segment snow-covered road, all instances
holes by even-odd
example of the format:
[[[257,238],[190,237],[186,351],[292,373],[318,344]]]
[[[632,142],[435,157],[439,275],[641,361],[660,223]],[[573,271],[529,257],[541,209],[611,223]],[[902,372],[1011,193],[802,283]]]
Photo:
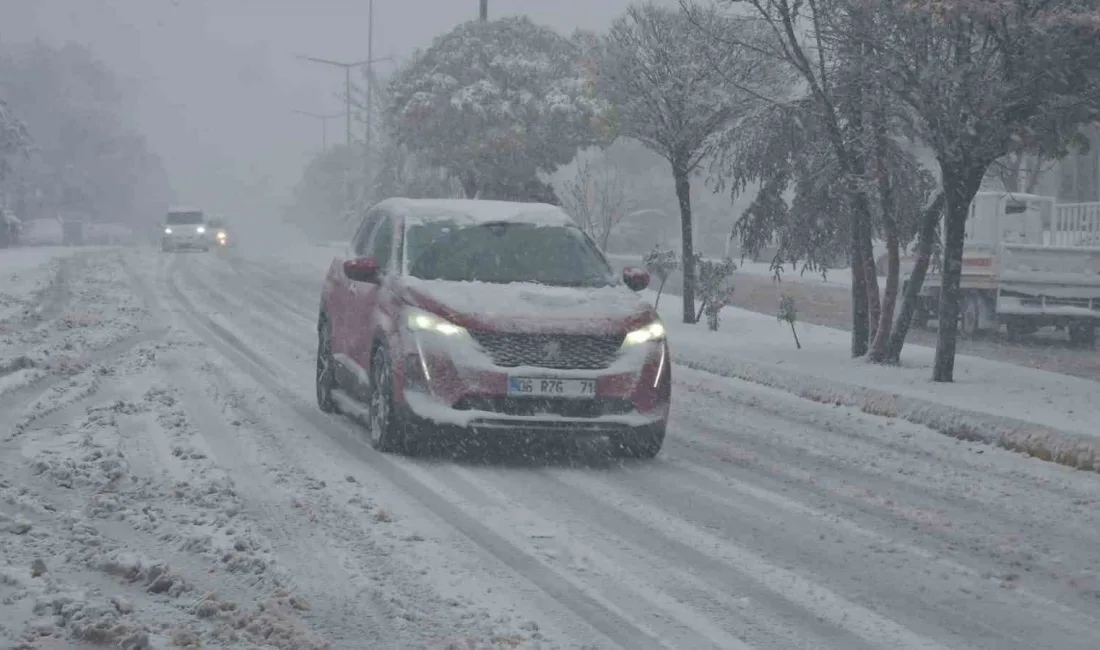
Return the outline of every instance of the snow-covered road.
[[[596,447],[553,458],[412,459],[375,453],[353,423],[318,412],[313,397],[315,322],[322,269],[254,257],[98,251],[71,261],[52,317],[9,326],[0,361],[24,352],[34,365],[0,377],[0,535],[0,630],[35,647],[67,647],[78,636],[168,647],[201,639],[209,647],[344,648],[795,649],[1096,649],[1100,634],[1100,480],[1094,475],[947,438],[929,430],[682,368],[675,372],[673,421],[665,451],[654,462],[609,463]],[[52,361],[77,359],[59,370]]]

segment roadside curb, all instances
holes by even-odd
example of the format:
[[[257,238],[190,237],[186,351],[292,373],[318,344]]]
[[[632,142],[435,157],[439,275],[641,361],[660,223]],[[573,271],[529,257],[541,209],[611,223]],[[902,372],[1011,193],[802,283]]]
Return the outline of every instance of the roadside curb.
[[[960,440],[989,444],[1081,470],[1100,472],[1100,437],[1093,438],[1044,426],[1036,423],[948,406],[931,401],[829,380],[828,384],[819,378],[762,364],[732,360],[687,358],[683,355],[675,355],[676,363],[695,370],[751,382],[787,392],[810,401],[858,408],[867,414],[906,420]]]

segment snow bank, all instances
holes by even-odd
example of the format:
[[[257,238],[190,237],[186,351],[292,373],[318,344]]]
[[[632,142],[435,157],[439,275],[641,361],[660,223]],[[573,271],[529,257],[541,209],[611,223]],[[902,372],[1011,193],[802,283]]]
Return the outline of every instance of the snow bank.
[[[680,324],[680,301],[672,300],[662,304],[661,311],[669,327],[674,357],[682,365],[730,377],[735,377],[774,387],[823,403],[856,406],[872,414],[906,419],[958,438],[979,440],[1083,469],[1100,469],[1100,433],[1094,424],[1100,420],[1100,406],[1094,398],[1100,391],[1098,382],[966,356],[957,356],[954,384],[939,384],[931,381],[934,350],[923,346],[907,345],[902,367],[881,366],[850,358],[848,332],[802,323],[795,324],[803,349],[796,348],[789,326],[773,317],[734,308],[723,309],[721,331],[709,332],[702,324],[691,326]]]

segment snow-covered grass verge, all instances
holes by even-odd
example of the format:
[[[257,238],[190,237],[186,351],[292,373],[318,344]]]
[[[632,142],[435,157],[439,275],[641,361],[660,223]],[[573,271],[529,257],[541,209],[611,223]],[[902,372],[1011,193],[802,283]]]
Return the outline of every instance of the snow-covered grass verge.
[[[1100,405],[1096,401],[1100,383],[973,357],[957,356],[954,384],[938,384],[931,381],[933,349],[907,345],[901,367],[875,365],[849,356],[849,333],[802,323],[796,325],[803,349],[797,349],[788,325],[766,315],[733,308],[723,310],[720,332],[708,332],[704,324],[686,325],[679,323],[680,304],[672,300],[661,306],[677,362],[688,367],[779,388],[817,402],[858,407],[870,414],[901,418],[961,439],[978,440],[1082,469],[1100,470],[1100,435],[1094,425],[1100,418]]]
[[[846,268],[830,269],[824,276],[819,272],[801,272],[800,267],[785,266],[780,276],[784,282],[797,282],[842,288],[851,286],[851,270]],[[769,262],[754,262],[747,259],[742,261],[736,255],[733,259],[738,267],[731,281],[736,285],[737,274],[770,278],[776,275]],[[608,254],[607,258],[616,270],[628,266],[642,267],[642,256],[631,254]],[[678,291],[681,280],[678,271],[669,280],[666,286]],[[650,288],[655,288],[656,284],[652,283]],[[711,261],[721,261],[712,257]]]

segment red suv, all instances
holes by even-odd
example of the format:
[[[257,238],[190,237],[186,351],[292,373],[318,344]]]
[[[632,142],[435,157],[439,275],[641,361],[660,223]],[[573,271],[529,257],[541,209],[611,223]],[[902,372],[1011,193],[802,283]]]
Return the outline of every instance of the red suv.
[[[560,209],[551,205],[489,201],[388,199],[367,211],[344,258],[335,258],[325,279],[318,324],[316,390],[319,407],[325,412],[343,412],[364,422],[374,448],[385,451],[410,451],[421,441],[463,430],[478,436],[497,434],[607,436],[619,455],[642,458],[656,457],[663,443],[670,406],[671,360],[664,327],[654,308],[635,294],[650,284],[647,271],[629,268],[617,279],[597,245]]]

